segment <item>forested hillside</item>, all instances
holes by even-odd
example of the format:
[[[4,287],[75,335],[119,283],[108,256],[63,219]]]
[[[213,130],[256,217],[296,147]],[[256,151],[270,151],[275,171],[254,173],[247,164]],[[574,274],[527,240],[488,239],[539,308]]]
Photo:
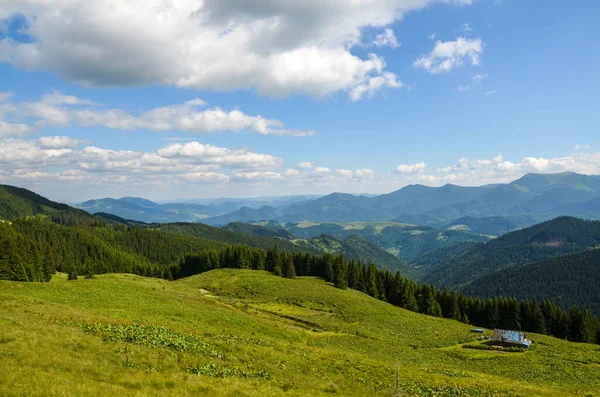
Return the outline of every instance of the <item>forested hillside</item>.
[[[56,262],[58,271],[77,274],[93,274],[111,272],[125,272],[169,278],[176,277],[178,260],[183,256],[203,249],[239,245],[266,250],[276,246],[285,251],[316,254],[328,253],[341,253],[352,259],[375,263],[382,268],[414,277],[416,273],[402,261],[373,244],[359,238],[340,240],[333,237],[322,237],[308,240],[296,238],[283,229],[237,224],[224,229],[196,223],[149,224],[128,220],[109,214],[90,215],[84,211],[51,201],[27,190],[7,187],[11,193],[10,200],[6,200],[13,208],[12,225],[4,224],[3,228],[7,230],[2,238],[12,247],[5,255],[10,251],[11,259],[5,259],[3,267],[6,271],[0,278],[30,281],[45,280]],[[46,253],[51,256],[49,264],[44,262]],[[17,267],[15,258],[23,258]],[[139,204],[140,199],[130,199]],[[19,207],[11,203],[21,203]],[[39,209],[37,213],[30,208]]]
[[[478,217],[466,216],[468,217],[459,218],[443,226],[445,229],[450,228],[456,230],[463,230],[482,235],[496,236],[500,236],[510,232],[536,223],[533,219],[529,219],[521,217]]]
[[[293,234],[284,229],[280,227],[276,227],[259,225],[254,225],[246,223],[234,222],[222,227],[222,229],[228,230],[237,233],[266,237],[277,237],[289,240],[297,238]]]
[[[590,308],[595,315],[600,316],[600,248],[579,253],[562,256],[516,268],[506,269],[478,279],[460,289],[468,294],[485,298],[499,296],[515,297],[519,299],[549,299],[565,309],[574,305]]]
[[[64,204],[53,202],[29,190],[12,186],[4,185],[0,185],[0,220],[6,220],[10,221],[20,217],[35,216],[54,217],[53,220],[58,222],[76,218],[91,218],[91,216],[85,212]]]
[[[499,270],[513,266],[519,266],[566,254],[583,251],[600,245],[600,222],[567,217],[561,217],[528,228],[513,232],[492,240],[484,244],[479,244],[455,256],[446,262],[441,264],[433,271],[425,276],[425,280],[441,287],[457,287]]]
[[[426,226],[418,226],[393,222],[357,222],[344,224],[304,222],[300,223],[289,223],[282,225],[291,233],[300,237],[308,238],[324,234],[332,235],[344,239],[352,235],[357,235],[385,249],[408,263],[412,263],[415,258],[430,251],[449,247],[466,242],[484,242],[489,241],[489,237],[461,230],[441,230]]]

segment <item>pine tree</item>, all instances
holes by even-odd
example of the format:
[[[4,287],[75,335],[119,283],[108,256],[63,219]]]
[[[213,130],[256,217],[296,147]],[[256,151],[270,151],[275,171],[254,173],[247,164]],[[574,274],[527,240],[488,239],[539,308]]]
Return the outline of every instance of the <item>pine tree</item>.
[[[379,298],[378,281],[377,270],[374,264],[370,263],[368,266],[366,284],[367,293],[372,297]]]
[[[285,253],[282,258],[282,273],[283,277],[292,279],[296,277],[296,273],[292,255],[288,253]]]
[[[78,278],[78,276],[76,268],[73,266],[71,270],[69,271],[68,276],[68,281],[77,280]]]
[[[334,271],[333,268],[333,257],[331,254],[327,253],[323,258],[325,267],[324,276],[325,281],[329,282],[333,282]]]
[[[348,266],[344,259],[341,255],[335,257],[333,265],[333,282],[335,287],[341,289],[346,289],[348,285]]]

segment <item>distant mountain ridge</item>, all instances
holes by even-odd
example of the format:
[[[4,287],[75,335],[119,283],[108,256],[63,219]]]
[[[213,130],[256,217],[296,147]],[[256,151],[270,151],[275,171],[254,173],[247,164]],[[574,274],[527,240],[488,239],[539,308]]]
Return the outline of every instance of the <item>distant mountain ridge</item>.
[[[434,227],[440,229],[463,225],[474,233],[497,236],[507,232],[565,215],[589,219],[600,219],[600,176],[566,172],[553,174],[528,174],[510,183],[469,187],[447,184],[440,187],[432,187],[421,185],[410,185],[393,192],[376,196],[335,193],[320,197],[308,196],[288,196],[251,199],[209,199],[180,201],[173,203],[158,203],[137,197],[109,198],[85,201],[77,206],[91,213],[102,212],[133,220],[151,223],[186,222],[200,222],[215,226],[223,226],[233,222],[256,223],[269,220],[281,223],[306,221],[343,223],[389,221]]]
[[[575,215],[579,217],[591,219],[600,219],[600,176],[579,174],[570,172],[552,174],[528,174],[517,180],[507,184],[491,185],[476,187],[463,187],[449,184],[439,187],[431,187],[420,185],[410,185],[391,193],[370,197],[339,193],[335,193],[313,200],[307,200],[280,207],[244,208],[224,215],[207,218],[201,221],[213,225],[222,225],[232,222],[256,222],[270,220],[281,222],[298,222],[303,221],[347,223],[360,221],[364,222],[385,221],[389,220],[405,223],[442,227],[462,218],[506,218],[506,222],[512,222],[515,229],[501,228],[488,234],[498,235],[504,232],[531,225],[563,215]],[[497,219],[500,224],[504,221]]]

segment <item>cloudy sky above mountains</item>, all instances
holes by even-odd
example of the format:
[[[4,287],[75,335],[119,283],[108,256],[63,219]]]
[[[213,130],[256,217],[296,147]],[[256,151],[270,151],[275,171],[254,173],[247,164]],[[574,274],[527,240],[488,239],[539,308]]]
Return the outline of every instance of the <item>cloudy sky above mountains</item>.
[[[593,2],[543,2],[512,0],[227,0],[84,0],[0,0],[0,182],[31,188],[55,199],[69,202],[99,197],[133,195],[157,199],[343,192],[385,193],[411,183],[475,185],[510,181],[526,173],[571,171],[600,174],[599,51],[600,29],[595,18],[600,12],[600,5]]]

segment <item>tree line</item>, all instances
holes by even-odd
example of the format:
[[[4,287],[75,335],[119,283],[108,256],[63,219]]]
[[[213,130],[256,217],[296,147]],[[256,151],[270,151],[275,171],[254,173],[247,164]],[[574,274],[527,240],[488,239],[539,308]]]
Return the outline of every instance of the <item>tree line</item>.
[[[292,252],[275,247],[267,249],[231,244],[156,230],[123,225],[106,226],[82,225],[68,227],[35,219],[18,219],[11,224],[0,222],[0,279],[18,281],[49,281],[56,271],[68,273],[73,280],[79,275],[89,275],[105,273],[128,273],[168,279],[182,278],[218,268],[242,268],[268,271],[284,277],[309,276],[319,277],[342,289],[351,288],[392,304],[415,312],[452,319],[487,328],[505,328],[547,334],[577,342],[600,342],[600,322],[588,310],[575,307],[566,310],[549,301],[521,300],[497,297],[485,300],[446,290],[439,290],[428,284],[419,284],[401,275],[378,269],[373,263],[365,264],[355,260],[347,260],[341,255]]]
[[[219,268],[234,268],[264,270],[283,277],[310,276],[319,277],[341,289],[351,288],[360,291],[378,299],[408,310],[429,315],[457,320],[465,323],[487,328],[500,328],[546,334],[576,342],[600,343],[600,321],[588,310],[574,306],[566,311],[549,300],[518,300],[514,298],[497,297],[484,300],[444,289],[439,289],[427,284],[419,284],[402,276],[399,272],[394,274],[388,271],[378,269],[373,263],[367,264],[352,260],[348,261],[341,255],[324,254],[318,255],[280,251],[275,247],[266,251],[242,246],[236,246],[221,250],[208,250],[199,254],[187,255],[180,262],[178,276],[185,277]]]

